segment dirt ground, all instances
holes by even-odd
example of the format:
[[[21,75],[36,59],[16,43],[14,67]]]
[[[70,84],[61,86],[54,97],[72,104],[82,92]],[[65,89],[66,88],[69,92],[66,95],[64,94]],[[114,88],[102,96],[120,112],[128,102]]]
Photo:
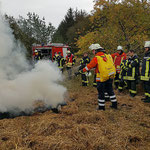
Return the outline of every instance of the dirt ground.
[[[106,101],[106,111],[96,111],[97,103],[97,89],[91,86],[85,87],[80,86],[80,81],[79,77],[70,81],[66,81],[65,85],[68,89],[69,96],[72,101],[62,108],[61,112],[58,114],[53,113],[52,111],[48,111],[44,113],[37,113],[31,116],[27,116],[17,117],[13,119],[6,119],[0,120],[0,150],[67,150],[150,150],[150,104],[145,104],[140,100],[141,96],[139,95],[134,98],[130,98],[127,93],[125,94],[120,94],[115,90],[119,105],[118,110],[114,110],[109,107],[111,103]]]

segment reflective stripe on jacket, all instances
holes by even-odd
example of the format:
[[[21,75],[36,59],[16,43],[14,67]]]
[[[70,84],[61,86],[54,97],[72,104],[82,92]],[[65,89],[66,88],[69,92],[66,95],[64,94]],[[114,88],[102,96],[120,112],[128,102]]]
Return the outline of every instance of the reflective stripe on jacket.
[[[82,68],[86,67],[87,64],[90,63],[90,59],[87,55],[86,57],[83,57],[80,61],[80,65],[79,70],[84,69]]]
[[[57,59],[58,68],[62,69],[64,65],[65,61],[63,57],[62,56],[58,56]]]
[[[140,63],[137,55],[132,56],[134,57],[128,59],[128,63],[127,67],[128,67],[126,79],[129,80],[136,80],[139,75],[139,65]]]
[[[148,51],[145,55],[143,59],[142,67],[141,74],[141,80],[145,81],[149,81],[150,79],[150,51]]]

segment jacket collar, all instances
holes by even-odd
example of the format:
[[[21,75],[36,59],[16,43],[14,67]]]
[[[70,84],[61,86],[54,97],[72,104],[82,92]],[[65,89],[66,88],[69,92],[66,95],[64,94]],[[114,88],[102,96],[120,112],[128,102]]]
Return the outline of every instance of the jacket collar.
[[[99,52],[94,56],[101,56],[106,54],[103,52]]]

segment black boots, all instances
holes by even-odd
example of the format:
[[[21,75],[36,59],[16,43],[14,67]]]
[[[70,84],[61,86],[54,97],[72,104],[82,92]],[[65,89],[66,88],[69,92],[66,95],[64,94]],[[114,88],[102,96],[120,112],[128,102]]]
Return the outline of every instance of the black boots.
[[[148,97],[143,97],[142,96],[141,101],[145,101],[147,98]]]
[[[101,110],[105,111],[105,106],[98,106],[97,110]]]
[[[110,107],[113,109],[117,109],[118,107],[117,106],[117,102],[112,102],[112,105]]]

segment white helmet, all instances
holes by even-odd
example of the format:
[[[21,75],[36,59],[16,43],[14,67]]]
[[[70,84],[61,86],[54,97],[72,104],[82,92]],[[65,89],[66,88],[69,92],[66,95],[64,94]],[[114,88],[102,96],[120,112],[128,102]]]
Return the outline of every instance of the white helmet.
[[[67,54],[70,54],[72,52],[68,51],[67,50]]]
[[[103,49],[100,45],[96,43],[97,44],[91,44],[89,48],[91,50]]]
[[[123,47],[121,46],[117,46],[117,51],[122,50],[123,52]]]
[[[34,52],[37,53],[38,51],[37,52],[36,48]]]
[[[145,43],[144,47],[146,48],[150,47],[150,41],[145,41]]]

